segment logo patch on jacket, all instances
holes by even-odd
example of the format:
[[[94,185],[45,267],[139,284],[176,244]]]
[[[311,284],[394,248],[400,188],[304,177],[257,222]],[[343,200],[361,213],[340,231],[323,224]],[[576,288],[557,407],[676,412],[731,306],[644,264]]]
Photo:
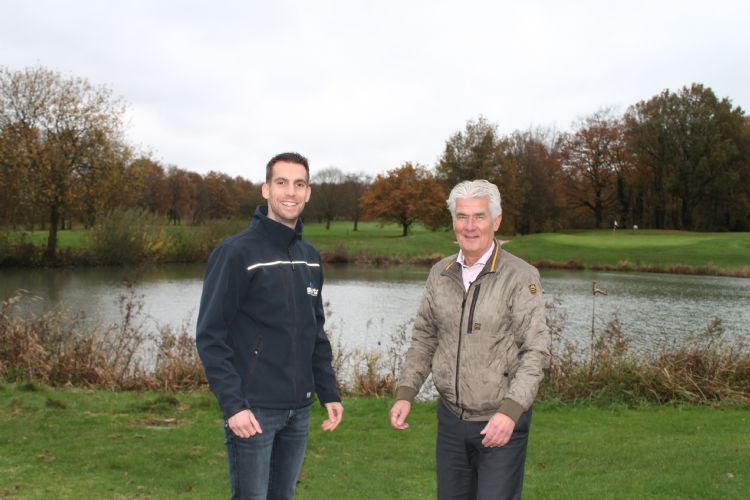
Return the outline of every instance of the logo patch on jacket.
[[[535,295],[537,291],[537,289],[536,285],[532,283],[532,284],[529,285],[529,290],[532,295]]]
[[[315,287],[314,283],[310,282],[307,287],[307,294],[314,297],[317,297],[319,293],[319,289]]]

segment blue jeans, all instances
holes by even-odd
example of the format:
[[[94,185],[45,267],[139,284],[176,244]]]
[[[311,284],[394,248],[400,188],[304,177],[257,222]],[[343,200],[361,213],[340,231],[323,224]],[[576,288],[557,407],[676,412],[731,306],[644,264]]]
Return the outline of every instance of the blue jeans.
[[[301,472],[309,430],[311,406],[294,410],[285,410],[258,408],[251,409],[263,432],[250,438],[238,438],[225,425],[225,432],[232,499],[273,500],[279,499],[293,500],[297,481]]]

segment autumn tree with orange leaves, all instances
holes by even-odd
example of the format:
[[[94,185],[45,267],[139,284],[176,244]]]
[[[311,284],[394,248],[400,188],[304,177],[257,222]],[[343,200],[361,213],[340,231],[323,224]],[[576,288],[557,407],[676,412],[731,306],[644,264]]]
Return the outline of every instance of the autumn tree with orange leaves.
[[[443,188],[424,166],[408,162],[399,168],[391,170],[378,176],[365,192],[360,201],[364,218],[368,220],[377,220],[383,225],[387,223],[398,223],[403,229],[402,236],[407,236],[410,226],[417,220],[434,229],[441,225],[442,215],[447,212],[446,201],[447,196]]]
[[[83,78],[67,77],[42,67],[34,67],[14,72],[0,66],[0,163],[4,177],[15,183],[6,186],[15,193],[23,207],[45,215],[49,228],[46,255],[51,261],[56,258],[58,227],[76,213],[87,222],[93,222],[93,213],[97,208],[94,198],[103,187],[116,187],[117,183],[110,183],[123,168],[129,152],[122,139],[125,104],[106,87],[93,85]]]

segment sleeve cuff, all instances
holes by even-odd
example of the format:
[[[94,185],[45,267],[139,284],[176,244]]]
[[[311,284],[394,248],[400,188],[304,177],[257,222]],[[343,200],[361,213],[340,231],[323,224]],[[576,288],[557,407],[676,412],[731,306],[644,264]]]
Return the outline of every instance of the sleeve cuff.
[[[246,405],[244,405],[244,404],[240,406],[232,409],[226,412],[225,413],[225,420],[228,420],[235,415],[241,412],[242,411],[249,409]]]
[[[323,406],[327,403],[337,402],[341,402],[340,396],[337,391],[318,391],[317,394],[320,405]]]
[[[395,399],[398,400],[405,400],[411,403],[417,395],[418,391],[406,386],[399,386],[397,389]]]
[[[517,423],[520,417],[525,410],[521,405],[510,399],[506,398],[502,400],[498,412],[506,415],[510,418]]]

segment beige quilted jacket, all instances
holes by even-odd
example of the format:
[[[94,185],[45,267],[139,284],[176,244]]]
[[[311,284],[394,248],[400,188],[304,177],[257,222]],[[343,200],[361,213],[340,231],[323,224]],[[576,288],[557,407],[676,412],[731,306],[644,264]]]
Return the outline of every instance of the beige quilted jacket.
[[[492,256],[475,281],[464,291],[460,267],[454,255],[442,260],[431,269],[414,326],[411,344],[405,358],[396,398],[412,401],[430,373],[441,398],[448,408],[461,419],[478,421],[487,420],[496,412],[504,413],[515,421],[532,405],[549,359],[549,339],[539,274],[535,268],[504,250],[497,241]]]

